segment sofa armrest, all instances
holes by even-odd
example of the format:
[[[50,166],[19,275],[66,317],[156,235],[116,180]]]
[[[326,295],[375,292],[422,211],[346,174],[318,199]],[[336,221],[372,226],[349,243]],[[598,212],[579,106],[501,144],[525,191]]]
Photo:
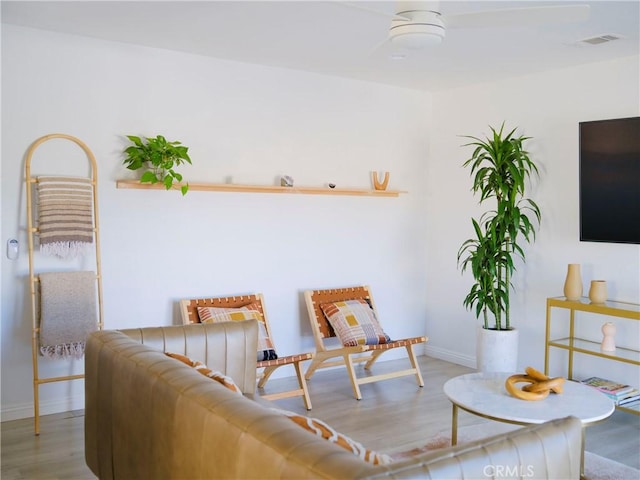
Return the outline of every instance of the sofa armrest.
[[[485,439],[433,452],[421,454],[391,465],[383,466],[380,473],[365,478],[435,478],[442,479],[477,478],[579,479],[580,475],[583,439],[581,421],[574,417],[568,417],[526,427]]]
[[[200,361],[206,364],[210,369],[219,371],[232,378],[244,394],[254,394],[257,380],[257,347],[258,329],[256,320],[159,327],[153,327],[126,329],[120,330],[124,334],[142,344],[164,352],[178,353]]]

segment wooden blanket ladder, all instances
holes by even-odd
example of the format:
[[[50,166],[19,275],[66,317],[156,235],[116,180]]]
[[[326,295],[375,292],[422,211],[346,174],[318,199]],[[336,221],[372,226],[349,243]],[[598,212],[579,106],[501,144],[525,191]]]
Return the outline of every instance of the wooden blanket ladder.
[[[80,379],[84,379],[84,373],[71,375],[50,377],[41,377],[39,371],[39,354],[40,334],[38,286],[39,280],[34,263],[34,240],[40,233],[34,214],[33,202],[35,194],[33,186],[38,183],[38,177],[32,177],[31,168],[32,157],[37,148],[47,141],[57,139],[68,140],[74,143],[82,149],[88,158],[90,165],[90,174],[88,178],[92,186],[93,232],[93,244],[95,248],[95,259],[98,329],[103,329],[102,277],[100,256],[99,223],[97,189],[97,163],[94,155],[87,145],[77,138],[66,134],[55,133],[41,137],[31,144],[26,154],[25,169],[26,194],[27,202],[27,227],[29,270],[30,299],[32,319],[32,350],[33,372],[34,412],[34,426],[35,436],[40,434],[40,421],[39,388],[41,384]]]

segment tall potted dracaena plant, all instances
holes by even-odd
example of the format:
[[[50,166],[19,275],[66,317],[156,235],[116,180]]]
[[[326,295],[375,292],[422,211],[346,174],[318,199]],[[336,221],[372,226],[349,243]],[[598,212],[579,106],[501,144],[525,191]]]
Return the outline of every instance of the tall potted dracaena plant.
[[[521,245],[522,241],[533,242],[541,217],[540,209],[534,201],[525,197],[525,189],[531,176],[538,176],[538,169],[523,146],[530,137],[516,136],[515,129],[504,134],[504,122],[498,131],[490,126],[492,135],[483,140],[472,136],[465,136],[473,141],[464,145],[475,147],[472,156],[462,165],[469,169],[473,180],[472,191],[480,197],[479,204],[493,203],[492,208],[483,213],[479,219],[471,218],[475,236],[463,242],[458,252],[458,264],[463,273],[469,268],[475,280],[462,304],[468,309],[474,309],[477,318],[482,318],[482,326],[478,331],[477,355],[479,369],[483,371],[515,371],[517,359],[517,332],[510,323],[510,304],[511,278],[515,270],[514,256],[519,256],[524,262],[525,254]],[[510,343],[507,353],[499,353],[496,349]],[[491,354],[496,354],[497,358],[491,360]]]

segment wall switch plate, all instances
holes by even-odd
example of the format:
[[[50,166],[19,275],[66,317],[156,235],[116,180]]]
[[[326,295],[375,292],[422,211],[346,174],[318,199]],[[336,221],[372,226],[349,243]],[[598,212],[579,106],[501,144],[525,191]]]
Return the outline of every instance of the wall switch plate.
[[[18,258],[19,252],[19,242],[15,239],[11,239],[7,241],[7,253],[6,251],[7,257],[11,260],[15,260]]]

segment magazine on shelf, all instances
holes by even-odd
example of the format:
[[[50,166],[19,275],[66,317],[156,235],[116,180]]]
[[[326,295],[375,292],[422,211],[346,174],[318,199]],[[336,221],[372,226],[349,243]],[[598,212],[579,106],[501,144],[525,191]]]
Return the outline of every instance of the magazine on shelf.
[[[581,383],[591,386],[608,395],[618,398],[634,390],[632,386],[619,382],[595,376],[581,381]]]
[[[640,405],[640,396],[633,398],[620,402],[617,403],[617,406],[621,406],[630,407],[637,405]]]
[[[616,402],[617,405],[625,405],[640,400],[640,391],[636,389],[635,389],[622,397],[617,399]]]

